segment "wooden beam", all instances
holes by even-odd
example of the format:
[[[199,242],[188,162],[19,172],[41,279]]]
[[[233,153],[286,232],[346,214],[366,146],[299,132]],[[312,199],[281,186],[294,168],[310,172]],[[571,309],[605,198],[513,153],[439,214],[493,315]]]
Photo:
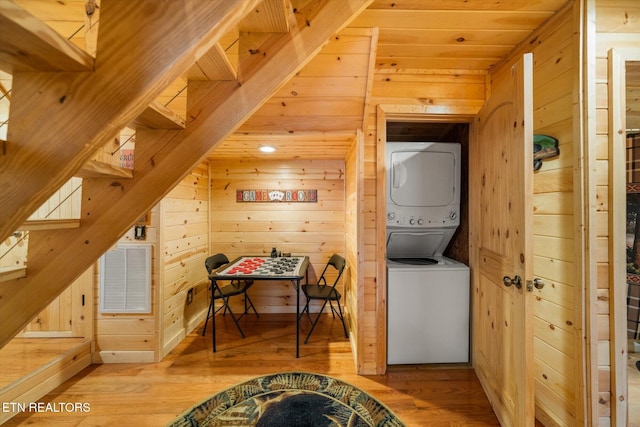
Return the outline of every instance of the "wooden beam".
[[[19,230],[24,231],[30,231],[49,230],[54,229],[58,230],[61,229],[80,228],[80,219],[44,219],[42,220],[29,220],[22,224],[19,228]]]
[[[263,0],[255,9],[248,14],[239,24],[239,32],[288,32],[290,28],[289,16],[292,11],[292,7],[289,0]]]
[[[131,178],[133,174],[132,170],[116,166],[95,160],[90,160],[82,166],[82,167],[74,176],[82,178]]]
[[[289,31],[290,26],[289,19],[290,15],[293,10],[289,0],[264,0],[243,18],[238,25],[238,29],[242,32],[261,33],[285,33]],[[224,50],[220,45],[216,44],[213,48],[199,59],[189,70],[186,74],[187,80],[234,80],[237,78],[236,71],[226,54]]]
[[[313,57],[332,36],[345,26],[369,4],[371,0],[329,0],[301,9],[297,15],[297,23],[289,33],[268,38],[260,48],[265,54],[262,61],[251,61],[253,69],[242,82],[194,82],[189,88],[188,124],[184,131],[139,130],[136,141],[136,169],[132,180],[108,180],[86,179],[83,184],[82,228],[69,230],[36,232],[30,234],[29,273],[27,278],[0,283],[0,346],[4,345],[68,285],[74,279],[83,272],[123,234],[134,224],[140,214],[149,210],[193,169],[205,159],[209,151],[228,136]]]
[[[366,128],[372,106],[371,105],[372,93],[375,74],[375,65],[379,35],[379,28],[373,28],[371,31],[371,39],[369,55],[369,60],[367,76],[367,80],[364,103],[362,122],[362,132],[366,134]]]
[[[0,69],[9,73],[13,73],[17,71],[88,71],[93,69],[94,59],[89,54],[65,39],[56,32],[20,7],[10,1],[0,1],[0,40],[2,40],[2,49],[0,49]]]
[[[57,73],[19,72],[14,74],[12,103],[9,115],[8,144],[3,152],[0,170],[0,239],[6,237],[91,158],[99,148],[139,115],[160,94],[163,89],[186,71],[202,52],[206,52],[250,10],[257,4],[259,0],[215,0],[203,2],[198,0],[179,0],[162,3],[160,8],[156,0],[125,1],[105,0],[101,2],[100,33],[95,71],[80,73]]]
[[[27,271],[25,267],[21,267],[19,268],[0,268],[0,282],[10,281],[26,277]]]
[[[235,69],[228,58],[223,48],[218,43],[198,60],[194,65],[190,67],[185,76],[187,80],[234,80],[238,77]]]
[[[138,127],[143,127],[153,129],[184,129],[185,125],[185,121],[175,113],[158,102],[154,100],[148,107],[144,109],[142,113],[134,119],[134,121],[128,126],[134,129]]]

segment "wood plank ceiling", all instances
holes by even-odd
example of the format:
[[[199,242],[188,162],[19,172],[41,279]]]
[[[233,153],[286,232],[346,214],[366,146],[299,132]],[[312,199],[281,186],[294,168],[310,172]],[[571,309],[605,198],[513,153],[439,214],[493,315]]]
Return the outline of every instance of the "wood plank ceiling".
[[[361,127],[368,96],[368,83],[375,73],[392,73],[404,70],[474,70],[480,73],[486,73],[524,39],[564,4],[565,0],[374,0],[372,4],[337,37],[329,42],[319,55],[310,62],[249,118],[230,138],[218,145],[211,155],[217,158],[258,157],[265,156],[256,149],[263,144],[276,146],[279,158],[344,158],[357,129]],[[218,44],[200,59],[183,75],[167,86],[157,100],[158,104],[167,107],[184,120],[187,107],[186,80],[234,80],[237,74],[239,51],[239,31],[251,31],[254,25],[272,25],[272,31],[286,31],[287,24],[274,13],[266,20],[249,15],[233,30],[221,38]],[[13,0],[18,5],[79,47],[93,54],[96,48],[85,40],[86,29],[98,23],[99,0]],[[6,93],[11,89],[10,71],[0,56],[0,90]],[[285,0],[269,0],[264,2],[259,13],[270,14],[269,9],[290,3]],[[294,9],[309,0],[292,1]],[[377,44],[372,33],[371,28],[378,28]],[[6,125],[0,128],[0,139],[6,132]]]

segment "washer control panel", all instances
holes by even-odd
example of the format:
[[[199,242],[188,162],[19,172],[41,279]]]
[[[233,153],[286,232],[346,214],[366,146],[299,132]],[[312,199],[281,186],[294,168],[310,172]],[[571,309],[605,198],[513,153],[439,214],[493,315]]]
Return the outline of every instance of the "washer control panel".
[[[417,215],[405,214],[393,211],[387,212],[387,226],[406,226],[425,227],[444,226],[459,225],[459,215],[456,210],[452,210],[448,212],[448,214],[443,216],[438,220],[433,220],[427,221],[422,217]]]

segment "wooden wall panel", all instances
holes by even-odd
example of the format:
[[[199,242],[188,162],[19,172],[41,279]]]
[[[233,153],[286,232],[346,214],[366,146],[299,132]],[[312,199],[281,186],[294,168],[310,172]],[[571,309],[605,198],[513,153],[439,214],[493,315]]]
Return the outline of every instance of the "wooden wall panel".
[[[29,323],[17,337],[41,338],[62,337],[78,337],[91,338],[93,333],[90,302],[93,295],[92,291],[94,276],[94,270],[92,266],[76,280]],[[87,302],[83,306],[83,301]]]
[[[379,263],[385,263],[384,252],[380,252],[379,243],[377,239],[372,243],[364,244],[360,255],[361,269],[359,273],[361,277],[359,296],[361,294],[358,322],[359,345],[356,362],[357,372],[361,374],[375,374],[386,370],[386,354],[379,354],[376,350],[377,346],[378,328],[387,327],[376,323],[376,315],[378,308],[376,304],[377,286],[386,286],[386,277],[379,279]],[[378,197],[385,197],[378,194],[377,169],[377,139],[375,110],[371,110],[369,117],[365,119],[363,151],[364,155],[363,176],[364,198],[361,209],[364,213],[363,236],[377,236],[377,213]],[[374,99],[371,104],[379,103]]]
[[[213,157],[210,161],[211,179],[211,213],[210,254],[224,252],[230,260],[242,255],[269,255],[273,246],[282,252],[309,256],[311,265],[308,271],[310,281],[315,281],[331,255],[337,252],[345,257],[345,160],[217,160]],[[295,313],[295,292],[288,282],[264,282],[253,287],[249,293],[259,312],[270,313]],[[236,190],[248,190],[253,189],[317,189],[317,203],[255,202],[236,202]],[[233,302],[242,305],[241,298]],[[349,272],[345,277],[352,278]]]
[[[182,180],[160,203],[161,226],[160,237],[161,301],[160,305],[161,319],[162,353],[166,354],[204,319],[209,302],[207,276],[204,262],[209,253],[209,210],[210,184],[208,163],[203,163]],[[193,288],[193,301],[187,305],[187,292]]]
[[[363,94],[366,88],[371,47],[371,38],[372,30],[368,28],[347,28],[331,39],[321,52],[312,59],[267,102],[258,109],[240,128],[238,133],[294,133],[316,132],[346,134],[353,137],[355,130],[361,127],[364,105]],[[305,147],[305,158],[311,158]]]
[[[394,70],[376,69],[376,74],[372,94],[376,104],[399,104],[441,106],[444,111],[459,106],[471,106],[479,109],[484,102],[486,73],[468,70],[469,71],[458,70],[460,73],[453,73],[448,70]]]
[[[135,240],[133,227],[120,239],[118,243],[139,243],[152,245],[152,277],[151,302],[152,312],[148,314],[133,314],[99,313],[99,262],[96,263],[94,282],[94,319],[95,323],[94,336],[94,351],[92,357],[92,363],[149,363],[159,361],[163,356],[160,351],[161,332],[159,328],[159,310],[160,256],[158,248],[160,213],[157,205],[148,215],[145,240]]]
[[[30,322],[21,335],[38,336],[81,336],[73,324],[79,319],[74,319],[74,303],[80,305],[80,300],[76,296],[89,293],[92,286],[85,287],[85,280],[83,275],[71,285]],[[80,217],[82,179],[73,177],[68,181],[37,210],[31,216],[28,220],[43,220],[76,219]],[[23,267],[27,265],[27,253],[29,237],[29,232],[22,231],[20,237],[12,236],[4,241],[0,248],[0,269],[8,269],[16,267]]]
[[[25,332],[60,331],[71,331],[72,320],[71,313],[73,289],[70,287],[64,291],[44,310],[25,328]]]
[[[350,336],[351,345],[354,353],[354,359],[358,360],[360,332],[359,328],[360,300],[360,293],[363,288],[360,284],[360,280],[363,274],[359,257],[360,249],[363,245],[363,236],[361,230],[363,217],[361,208],[364,197],[361,187],[362,182],[361,178],[362,146],[362,133],[358,132],[358,138],[352,146],[347,155],[345,161],[345,251],[347,262],[350,267],[350,273],[344,282],[344,302]]]
[[[28,235],[22,234],[16,235],[12,235],[6,238],[0,245],[0,271],[8,271],[13,269],[26,267],[28,244]]]

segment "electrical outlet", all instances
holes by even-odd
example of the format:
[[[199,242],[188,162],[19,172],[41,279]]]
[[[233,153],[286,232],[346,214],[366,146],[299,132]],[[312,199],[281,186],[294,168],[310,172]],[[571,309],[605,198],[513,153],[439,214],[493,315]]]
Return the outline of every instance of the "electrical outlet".
[[[186,303],[187,305],[192,303],[193,299],[193,288],[190,288],[187,293]]]

